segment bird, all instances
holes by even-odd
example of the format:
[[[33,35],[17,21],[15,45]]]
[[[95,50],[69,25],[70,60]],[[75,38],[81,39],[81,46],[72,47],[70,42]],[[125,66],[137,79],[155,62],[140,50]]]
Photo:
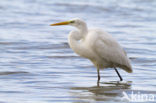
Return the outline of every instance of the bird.
[[[70,20],[52,24],[49,25],[52,26],[69,25],[75,27],[76,29],[71,31],[68,36],[68,43],[71,49],[80,56],[86,58],[90,60],[96,68],[97,70],[97,81],[99,84],[100,80],[100,70],[108,68],[114,68],[114,69],[118,76],[121,82],[123,80],[122,77],[118,71],[117,68],[123,69],[125,71],[129,73],[132,73],[132,67],[130,61],[130,60],[127,55],[126,52],[120,45],[112,35],[106,32],[102,29],[101,28],[97,28],[89,29],[87,26],[87,25],[82,19],[78,18],[74,18]]]

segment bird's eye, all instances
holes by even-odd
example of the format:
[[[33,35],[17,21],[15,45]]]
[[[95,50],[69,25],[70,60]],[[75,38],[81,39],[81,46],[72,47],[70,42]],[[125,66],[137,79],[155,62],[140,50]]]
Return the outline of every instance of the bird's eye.
[[[75,23],[75,21],[70,21],[70,23]]]

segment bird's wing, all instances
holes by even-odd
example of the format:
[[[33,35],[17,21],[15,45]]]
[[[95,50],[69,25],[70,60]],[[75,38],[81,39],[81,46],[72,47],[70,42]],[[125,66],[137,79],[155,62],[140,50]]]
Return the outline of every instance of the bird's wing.
[[[95,53],[100,57],[109,62],[114,64],[126,66],[126,67],[130,69],[125,71],[127,71],[130,72],[131,66],[126,54],[125,55],[125,51],[123,49],[112,36],[107,33],[103,32],[100,31],[100,32],[95,33],[98,35],[96,39],[93,44],[94,50]]]

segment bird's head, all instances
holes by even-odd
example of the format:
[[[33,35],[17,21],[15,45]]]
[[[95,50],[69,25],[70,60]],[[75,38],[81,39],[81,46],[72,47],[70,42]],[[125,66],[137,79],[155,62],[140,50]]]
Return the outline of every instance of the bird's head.
[[[83,27],[84,24],[86,27],[86,23],[82,20],[78,18],[74,18],[74,19],[67,21],[56,23],[49,25],[52,26],[56,26],[65,25],[69,25],[74,26],[78,28]]]

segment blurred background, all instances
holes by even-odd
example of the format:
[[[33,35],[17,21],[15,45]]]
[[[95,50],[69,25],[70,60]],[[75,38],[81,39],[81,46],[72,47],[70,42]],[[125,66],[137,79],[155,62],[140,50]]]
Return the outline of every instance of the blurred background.
[[[116,102],[131,101],[124,97],[124,93],[130,95],[132,91],[142,94],[144,93],[156,96],[156,82],[155,78],[156,70],[156,6],[156,0],[78,0],[80,1],[74,0],[1,0],[0,3],[0,74],[0,103],[44,103],[59,102],[76,103],[83,102],[81,103],[101,102],[108,101],[113,103]],[[48,26],[52,23],[68,20],[79,17],[88,23],[88,27],[98,27],[103,29],[112,35],[123,46],[131,60],[132,65],[134,72],[133,74],[129,74],[119,69],[120,72],[124,80],[123,82],[118,82],[118,78],[114,70],[112,68],[101,71],[102,80],[101,78],[100,88],[96,84],[97,77],[96,70],[92,63],[88,60],[77,56],[69,47],[67,41],[68,32],[75,28],[69,26],[53,27]]]

